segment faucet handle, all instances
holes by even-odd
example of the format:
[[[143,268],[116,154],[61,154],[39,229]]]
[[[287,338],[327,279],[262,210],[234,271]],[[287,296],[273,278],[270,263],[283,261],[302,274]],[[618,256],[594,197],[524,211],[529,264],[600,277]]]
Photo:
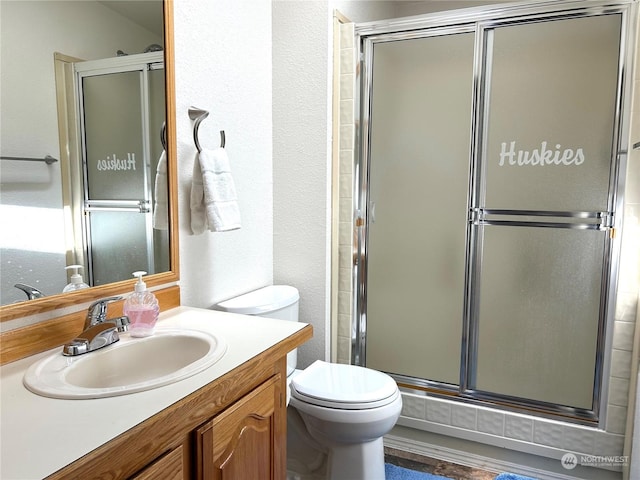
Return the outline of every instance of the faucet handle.
[[[128,316],[125,315],[120,317],[112,319],[111,321],[113,321],[115,325],[118,332],[124,332],[128,331],[128,327],[130,323],[130,320]]]
[[[85,325],[90,326],[95,324],[104,322],[106,320],[107,312],[107,304],[123,299],[123,296],[113,296],[98,300],[92,303],[88,308],[88,312],[86,321]]]

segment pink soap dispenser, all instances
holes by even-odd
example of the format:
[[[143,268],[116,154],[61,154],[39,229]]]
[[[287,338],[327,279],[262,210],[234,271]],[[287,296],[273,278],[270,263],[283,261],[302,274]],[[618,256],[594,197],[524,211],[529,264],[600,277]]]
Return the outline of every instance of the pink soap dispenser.
[[[133,273],[133,276],[138,278],[138,282],[135,284],[134,291],[125,300],[123,307],[123,313],[129,318],[130,322],[128,331],[132,337],[144,337],[152,335],[159,315],[159,305],[156,296],[147,290],[146,285],[142,280],[142,276],[148,272],[138,271]]]

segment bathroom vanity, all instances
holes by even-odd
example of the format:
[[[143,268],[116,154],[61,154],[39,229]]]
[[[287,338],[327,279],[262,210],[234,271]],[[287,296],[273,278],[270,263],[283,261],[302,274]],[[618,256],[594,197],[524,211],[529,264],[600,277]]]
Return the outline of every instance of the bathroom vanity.
[[[37,395],[24,388],[22,381],[25,372],[31,364],[54,353],[49,351],[1,366],[1,454],[0,477],[9,479],[36,478],[66,479],[75,478],[185,479],[234,478],[285,479],[286,470],[286,354],[312,337],[312,327],[305,324],[178,306],[161,314],[157,329],[196,329],[214,334],[227,343],[227,351],[217,362],[202,372],[172,384],[132,394],[94,399],[57,399]],[[112,368],[127,368],[125,364]]]

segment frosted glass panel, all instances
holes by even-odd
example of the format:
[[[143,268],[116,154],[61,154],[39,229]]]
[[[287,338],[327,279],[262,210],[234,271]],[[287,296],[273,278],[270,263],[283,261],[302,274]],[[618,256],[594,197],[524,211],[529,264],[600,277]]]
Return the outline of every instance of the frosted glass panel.
[[[146,225],[146,214],[131,212],[96,212],[90,212],[91,240],[91,256],[94,285],[101,285],[130,278],[132,272],[142,270],[150,274],[155,272],[149,262],[149,256]]]
[[[84,105],[86,140],[86,154],[89,200],[110,199],[124,200],[145,198],[145,165],[142,122],[140,72],[128,72],[83,78]]]
[[[151,130],[150,134],[151,156],[151,171],[152,185],[155,181],[155,176],[159,159],[163,149],[161,138],[162,125],[165,119],[165,86],[164,69],[148,71],[149,85],[149,112],[150,116],[149,121]],[[169,241],[168,230],[163,230],[153,229],[154,256],[154,264],[157,272],[166,271],[170,269],[169,260]],[[155,196],[155,192],[152,187],[149,192]]]
[[[496,28],[489,38],[493,38],[493,61],[489,64],[488,126],[485,163],[486,173],[486,207],[501,209],[579,211],[606,211],[613,138],[617,85],[621,14],[596,17],[550,21]]]
[[[490,392],[587,409],[592,408],[596,347],[599,317],[602,262],[607,232],[564,229],[549,229],[514,227],[485,227],[481,277],[476,389]]]
[[[369,214],[366,366],[393,373],[455,384],[459,383],[464,294],[465,244],[473,67],[474,34],[452,35],[376,44],[374,48],[370,198],[373,203]]]
[[[166,118],[165,111],[165,81],[163,69],[148,71],[149,113],[151,156],[155,160],[151,162],[154,167],[163,149],[161,139],[161,133],[162,125]]]

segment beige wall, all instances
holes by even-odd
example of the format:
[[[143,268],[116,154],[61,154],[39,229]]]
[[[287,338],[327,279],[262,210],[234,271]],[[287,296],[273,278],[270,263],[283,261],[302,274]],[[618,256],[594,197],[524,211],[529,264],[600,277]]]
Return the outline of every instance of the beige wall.
[[[213,304],[272,283],[273,279],[273,213],[272,112],[271,41],[272,37],[271,6],[269,2],[191,0],[174,2],[176,77],[176,114],[179,180],[178,187],[181,304],[209,309]],[[220,141],[220,130],[225,130],[227,151],[238,198],[242,229],[226,232],[207,232],[193,236],[190,226],[190,188],[196,151],[193,138],[193,123],[187,115],[191,105],[211,112],[199,126],[199,140],[202,148],[216,148]]]

